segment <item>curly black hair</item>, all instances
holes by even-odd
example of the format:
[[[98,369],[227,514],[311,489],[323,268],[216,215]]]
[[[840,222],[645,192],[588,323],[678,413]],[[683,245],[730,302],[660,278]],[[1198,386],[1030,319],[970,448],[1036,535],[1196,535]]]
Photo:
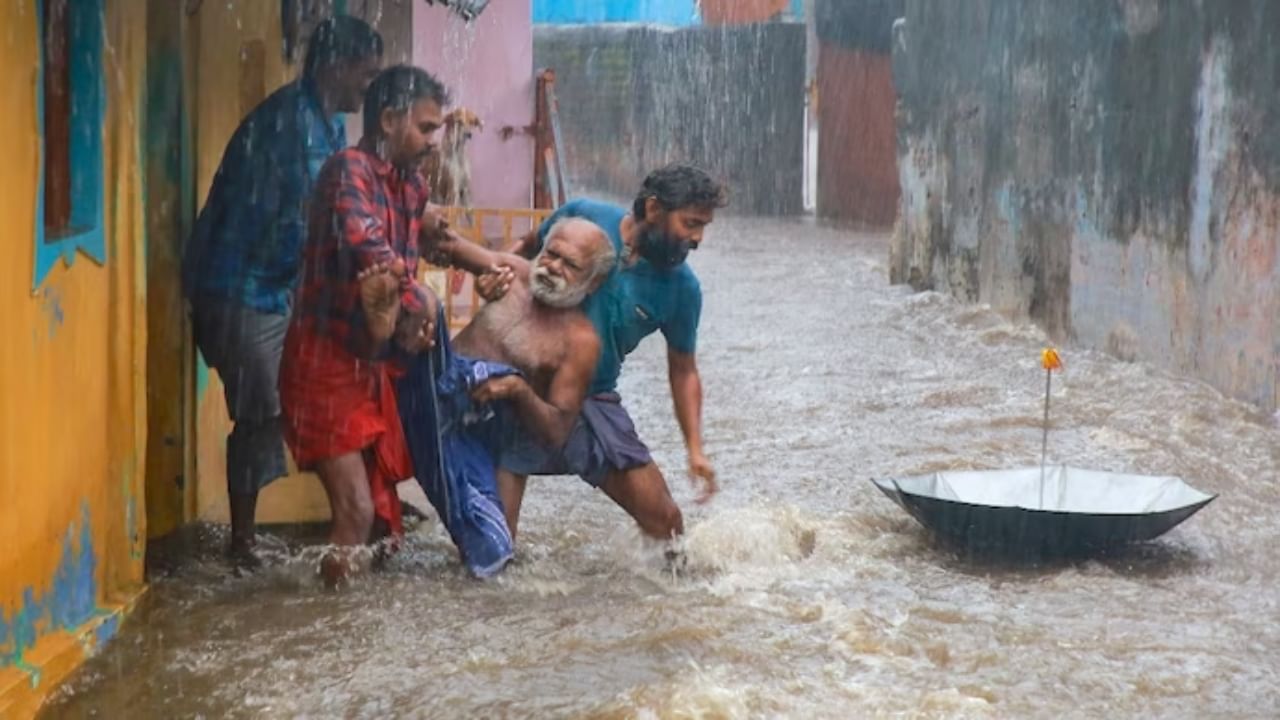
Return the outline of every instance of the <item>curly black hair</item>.
[[[690,207],[713,209],[725,207],[728,203],[726,188],[701,168],[687,164],[673,163],[653,171],[646,177],[633,205],[633,215],[638,220],[644,220],[644,206],[647,199],[653,197],[667,211]]]

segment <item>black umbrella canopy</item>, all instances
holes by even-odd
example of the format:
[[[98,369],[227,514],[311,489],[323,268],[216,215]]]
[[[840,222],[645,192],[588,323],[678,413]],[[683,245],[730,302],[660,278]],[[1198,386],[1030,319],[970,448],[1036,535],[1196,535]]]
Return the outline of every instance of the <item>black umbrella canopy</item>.
[[[897,479],[877,479],[872,482],[939,538],[964,550],[1033,559],[1096,553],[1161,536],[1202,508],[1217,496],[1202,493],[1175,476],[1153,476],[1107,472],[1060,465],[1005,470],[944,472]]]

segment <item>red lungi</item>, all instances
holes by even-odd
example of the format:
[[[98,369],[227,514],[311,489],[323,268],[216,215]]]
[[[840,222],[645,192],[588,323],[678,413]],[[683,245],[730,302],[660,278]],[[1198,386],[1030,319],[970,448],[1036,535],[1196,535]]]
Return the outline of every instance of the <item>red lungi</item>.
[[[312,470],[317,462],[362,451],[376,515],[385,521],[394,537],[399,538],[403,533],[400,503],[395,490],[396,484],[412,476],[412,466],[398,413],[391,363],[359,359],[329,337],[313,333],[294,324],[287,335],[280,371],[279,386],[285,438],[299,468]]]

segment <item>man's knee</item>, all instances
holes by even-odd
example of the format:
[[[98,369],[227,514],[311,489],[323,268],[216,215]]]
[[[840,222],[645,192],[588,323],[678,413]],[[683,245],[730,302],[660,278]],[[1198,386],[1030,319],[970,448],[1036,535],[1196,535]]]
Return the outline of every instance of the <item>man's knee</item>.
[[[669,539],[683,534],[683,519],[682,512],[668,494],[662,502],[651,512],[650,526],[652,530],[647,533],[657,539]]]
[[[229,489],[234,492],[255,493],[272,481],[287,474],[281,419],[277,416],[262,422],[237,422],[227,439],[227,475]]]
[[[335,521],[340,518],[345,522],[363,527],[372,525],[375,512],[374,505],[368,493],[352,492],[342,492],[332,499],[332,509]]]
[[[496,475],[497,482],[500,488],[505,490],[517,492],[522,496],[525,490],[527,483],[527,475],[520,475],[504,469],[499,469]]]
[[[684,533],[682,512],[670,494],[662,474],[655,464],[650,463],[644,466],[623,471],[612,471],[601,488],[635,519],[643,532],[651,537],[665,540]]]
[[[371,527],[375,511],[362,461],[359,455],[351,455],[324,462],[316,469],[321,473],[329,499],[334,522],[345,527],[367,528]]]

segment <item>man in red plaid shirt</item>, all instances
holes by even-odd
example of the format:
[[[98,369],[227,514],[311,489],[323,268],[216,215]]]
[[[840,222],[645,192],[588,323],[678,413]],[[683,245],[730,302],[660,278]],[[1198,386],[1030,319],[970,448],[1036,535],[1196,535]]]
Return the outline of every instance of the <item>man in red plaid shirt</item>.
[[[400,374],[403,360],[429,346],[439,305],[428,289],[415,282],[422,214],[429,193],[418,168],[441,124],[448,93],[434,77],[418,68],[400,65],[383,71],[370,85],[364,100],[364,135],[358,145],[335,154],[320,172],[312,200],[297,304],[285,343],[280,376],[280,390],[286,440],[299,467],[318,473],[333,509],[330,543],[349,550],[328,555],[322,572],[332,584],[354,569],[354,547],[369,543],[376,532],[398,538],[403,531],[395,485],[413,474],[395,402],[393,378]]]

